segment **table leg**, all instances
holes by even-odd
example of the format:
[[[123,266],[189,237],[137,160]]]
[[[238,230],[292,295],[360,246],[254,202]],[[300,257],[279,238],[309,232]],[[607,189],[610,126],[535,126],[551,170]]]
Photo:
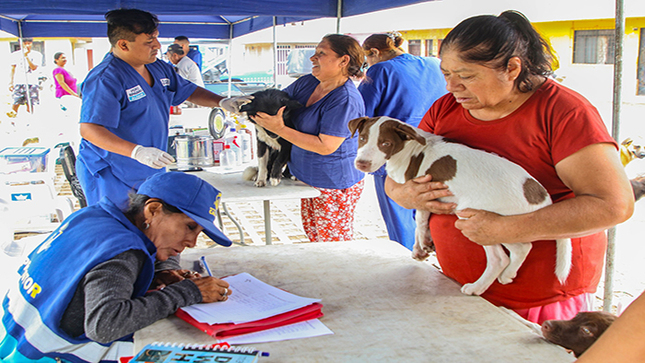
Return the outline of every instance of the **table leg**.
[[[271,225],[270,200],[266,200],[262,203],[264,203],[264,217],[265,231],[266,245],[272,245]]]
[[[221,205],[225,215],[232,221],[238,230],[240,234],[240,245],[246,246],[247,244],[244,243],[244,234],[240,224],[231,216],[226,206],[226,203],[222,202]],[[221,224],[221,220],[220,218],[220,222]]]

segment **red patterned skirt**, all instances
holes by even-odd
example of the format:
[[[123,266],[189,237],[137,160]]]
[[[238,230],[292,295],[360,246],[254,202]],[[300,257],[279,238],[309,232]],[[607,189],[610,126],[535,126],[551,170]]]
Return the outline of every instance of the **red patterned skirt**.
[[[307,198],[301,200],[301,216],[304,229],[311,242],[346,241],[353,240],[353,231],[354,213],[356,205],[362,193],[364,186],[364,179],[351,187],[344,189],[335,189],[315,188],[320,191],[321,195],[315,198]]]

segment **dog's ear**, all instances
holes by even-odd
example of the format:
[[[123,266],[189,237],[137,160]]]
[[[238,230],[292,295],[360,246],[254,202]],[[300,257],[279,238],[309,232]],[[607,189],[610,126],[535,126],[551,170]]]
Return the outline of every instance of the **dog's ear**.
[[[361,131],[366,121],[370,119],[369,117],[360,117],[349,121],[348,126],[349,129],[351,133],[351,137],[354,137],[356,130]]]
[[[426,145],[426,138],[421,135],[417,132],[416,128],[402,122],[398,122],[396,127],[396,131],[401,135],[403,139],[411,140],[415,140],[422,145]]]
[[[287,108],[291,110],[295,110],[300,108],[304,106],[299,102],[295,100],[289,99],[286,103]]]

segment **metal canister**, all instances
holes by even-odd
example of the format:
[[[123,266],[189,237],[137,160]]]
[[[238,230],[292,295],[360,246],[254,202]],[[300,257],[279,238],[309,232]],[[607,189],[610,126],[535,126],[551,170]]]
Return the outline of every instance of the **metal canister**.
[[[208,167],[214,165],[213,156],[213,137],[208,136],[177,135],[174,140],[174,145],[176,152],[176,160],[178,169],[187,169],[193,167]]]

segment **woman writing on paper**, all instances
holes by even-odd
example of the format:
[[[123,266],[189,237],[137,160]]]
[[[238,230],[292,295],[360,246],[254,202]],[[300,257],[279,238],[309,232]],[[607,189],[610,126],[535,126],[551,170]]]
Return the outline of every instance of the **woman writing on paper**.
[[[0,362],[56,362],[61,360],[79,362],[117,361],[120,356],[133,356],[133,333],[175,312],[178,308],[202,302],[225,301],[230,293],[228,282],[212,277],[204,277],[186,270],[166,275],[162,290],[148,291],[155,277],[154,270],[155,261],[164,261],[195,245],[197,237],[202,231],[219,244],[230,247],[231,243],[213,224],[214,213],[220,198],[220,192],[197,177],[177,172],[156,174],[142,184],[137,193],[132,195],[129,209],[122,211],[105,197],[97,204],[80,210],[73,214],[38,247],[30,255],[19,271],[20,276],[3,301],[3,317],[0,333]]]

